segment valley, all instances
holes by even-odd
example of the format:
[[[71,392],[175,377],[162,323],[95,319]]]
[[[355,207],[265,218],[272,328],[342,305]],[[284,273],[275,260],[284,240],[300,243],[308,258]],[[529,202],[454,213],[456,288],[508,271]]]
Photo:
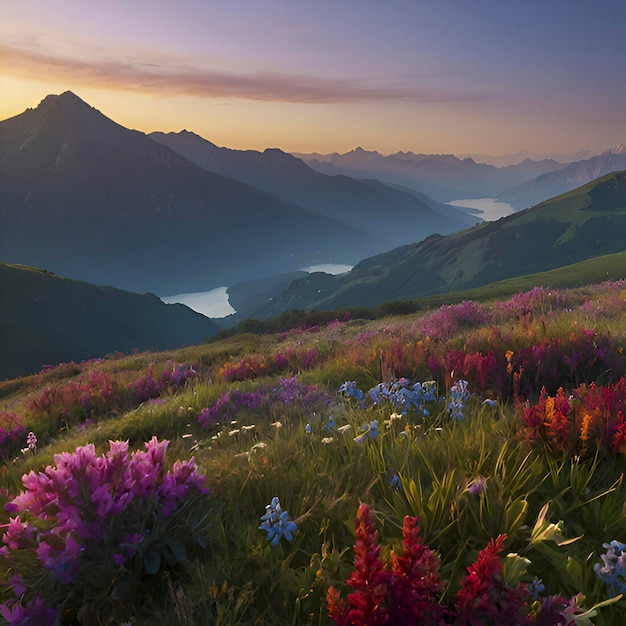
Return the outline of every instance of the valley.
[[[619,0],[524,2],[477,1],[296,2],[292,0],[213,2],[0,1],[0,543],[0,624],[23,626],[626,626],[626,2]]]

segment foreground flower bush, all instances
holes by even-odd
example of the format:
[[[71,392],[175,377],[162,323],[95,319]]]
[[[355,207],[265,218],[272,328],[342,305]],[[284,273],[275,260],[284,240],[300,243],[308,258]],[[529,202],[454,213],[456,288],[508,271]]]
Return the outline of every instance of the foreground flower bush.
[[[327,602],[329,615],[338,626],[358,626],[438,624],[478,625],[487,624],[547,625],[576,623],[590,624],[588,617],[596,613],[579,608],[580,596],[569,598],[558,596],[539,597],[538,591],[543,585],[521,582],[519,578],[526,568],[518,566],[515,580],[507,580],[504,574],[502,555],[507,537],[501,534],[478,553],[478,558],[467,570],[467,575],[461,581],[453,606],[448,608],[440,600],[444,585],[439,574],[440,559],[431,549],[421,543],[417,518],[406,516],[404,520],[402,551],[398,554],[392,550],[386,564],[382,561],[377,540],[378,533],[368,506],[361,502],[355,522],[356,538],[354,549],[354,570],[346,583],[356,591],[349,594],[346,601],[334,586],[328,587]],[[508,555],[513,561],[522,562],[517,555]]]
[[[387,564],[382,563],[377,537],[378,533],[367,505],[361,503],[355,522],[356,532],[356,543],[354,549],[354,571],[346,583],[356,591],[348,595],[347,602],[341,598],[340,592],[332,585],[328,591],[327,598],[329,615],[339,626],[356,625],[433,623],[436,618],[443,615],[443,607],[438,604],[438,596],[442,590],[442,584],[438,573],[439,559],[434,552],[420,542],[417,526],[417,519],[406,516],[404,521],[402,550],[400,554],[392,553]]]
[[[522,411],[522,418],[527,428],[527,434],[531,439],[543,441],[554,453],[583,456],[592,456],[597,450],[610,454],[626,454],[626,381],[622,377],[618,383],[598,386],[594,384],[580,386],[568,395],[561,387],[554,396],[549,396],[544,388],[536,405],[525,407]]]
[[[187,563],[191,549],[206,547],[209,518],[204,480],[193,460],[174,463],[171,470],[166,470],[165,461],[168,441],[158,441],[154,436],[144,450],[129,454],[127,442],[111,442],[109,452],[98,457],[92,444],[77,448],[75,452],[54,455],[56,466],[49,466],[41,473],[30,472],[23,477],[24,491],[5,506],[12,516],[3,533],[0,564],[7,574],[9,597],[0,607],[3,617],[11,624],[19,624],[30,618],[35,623],[53,623],[60,615],[74,616],[83,623],[99,623],[111,617],[128,618],[128,606],[158,594],[166,571],[170,577]]]

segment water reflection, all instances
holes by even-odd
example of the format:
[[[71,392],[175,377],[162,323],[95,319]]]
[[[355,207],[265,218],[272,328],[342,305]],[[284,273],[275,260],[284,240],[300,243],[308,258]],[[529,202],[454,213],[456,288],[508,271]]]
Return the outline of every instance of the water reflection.
[[[448,202],[448,204],[458,207],[462,207],[476,209],[478,212],[472,214],[486,221],[493,221],[509,215],[516,212],[513,206],[508,203],[499,201],[495,198],[474,198],[472,199],[461,199]]]

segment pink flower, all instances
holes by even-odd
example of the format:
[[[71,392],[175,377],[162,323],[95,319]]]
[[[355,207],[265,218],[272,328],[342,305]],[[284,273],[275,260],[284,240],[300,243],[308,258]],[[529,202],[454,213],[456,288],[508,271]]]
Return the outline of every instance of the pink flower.
[[[0,604],[0,612],[8,624],[19,624],[24,620],[25,616],[24,611],[17,599],[12,599]]]

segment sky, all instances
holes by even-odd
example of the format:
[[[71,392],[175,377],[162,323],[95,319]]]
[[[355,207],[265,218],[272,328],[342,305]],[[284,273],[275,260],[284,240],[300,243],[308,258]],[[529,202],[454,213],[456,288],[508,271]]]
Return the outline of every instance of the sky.
[[[474,153],[502,154],[523,151],[541,153],[600,150],[626,142],[626,0],[177,0],[0,0],[0,119],[7,119],[37,105],[46,95],[71,91],[121,125],[146,132],[190,130],[221,146],[239,149],[280,148],[289,152],[345,152],[358,147],[388,154],[400,151],[465,154]]]

